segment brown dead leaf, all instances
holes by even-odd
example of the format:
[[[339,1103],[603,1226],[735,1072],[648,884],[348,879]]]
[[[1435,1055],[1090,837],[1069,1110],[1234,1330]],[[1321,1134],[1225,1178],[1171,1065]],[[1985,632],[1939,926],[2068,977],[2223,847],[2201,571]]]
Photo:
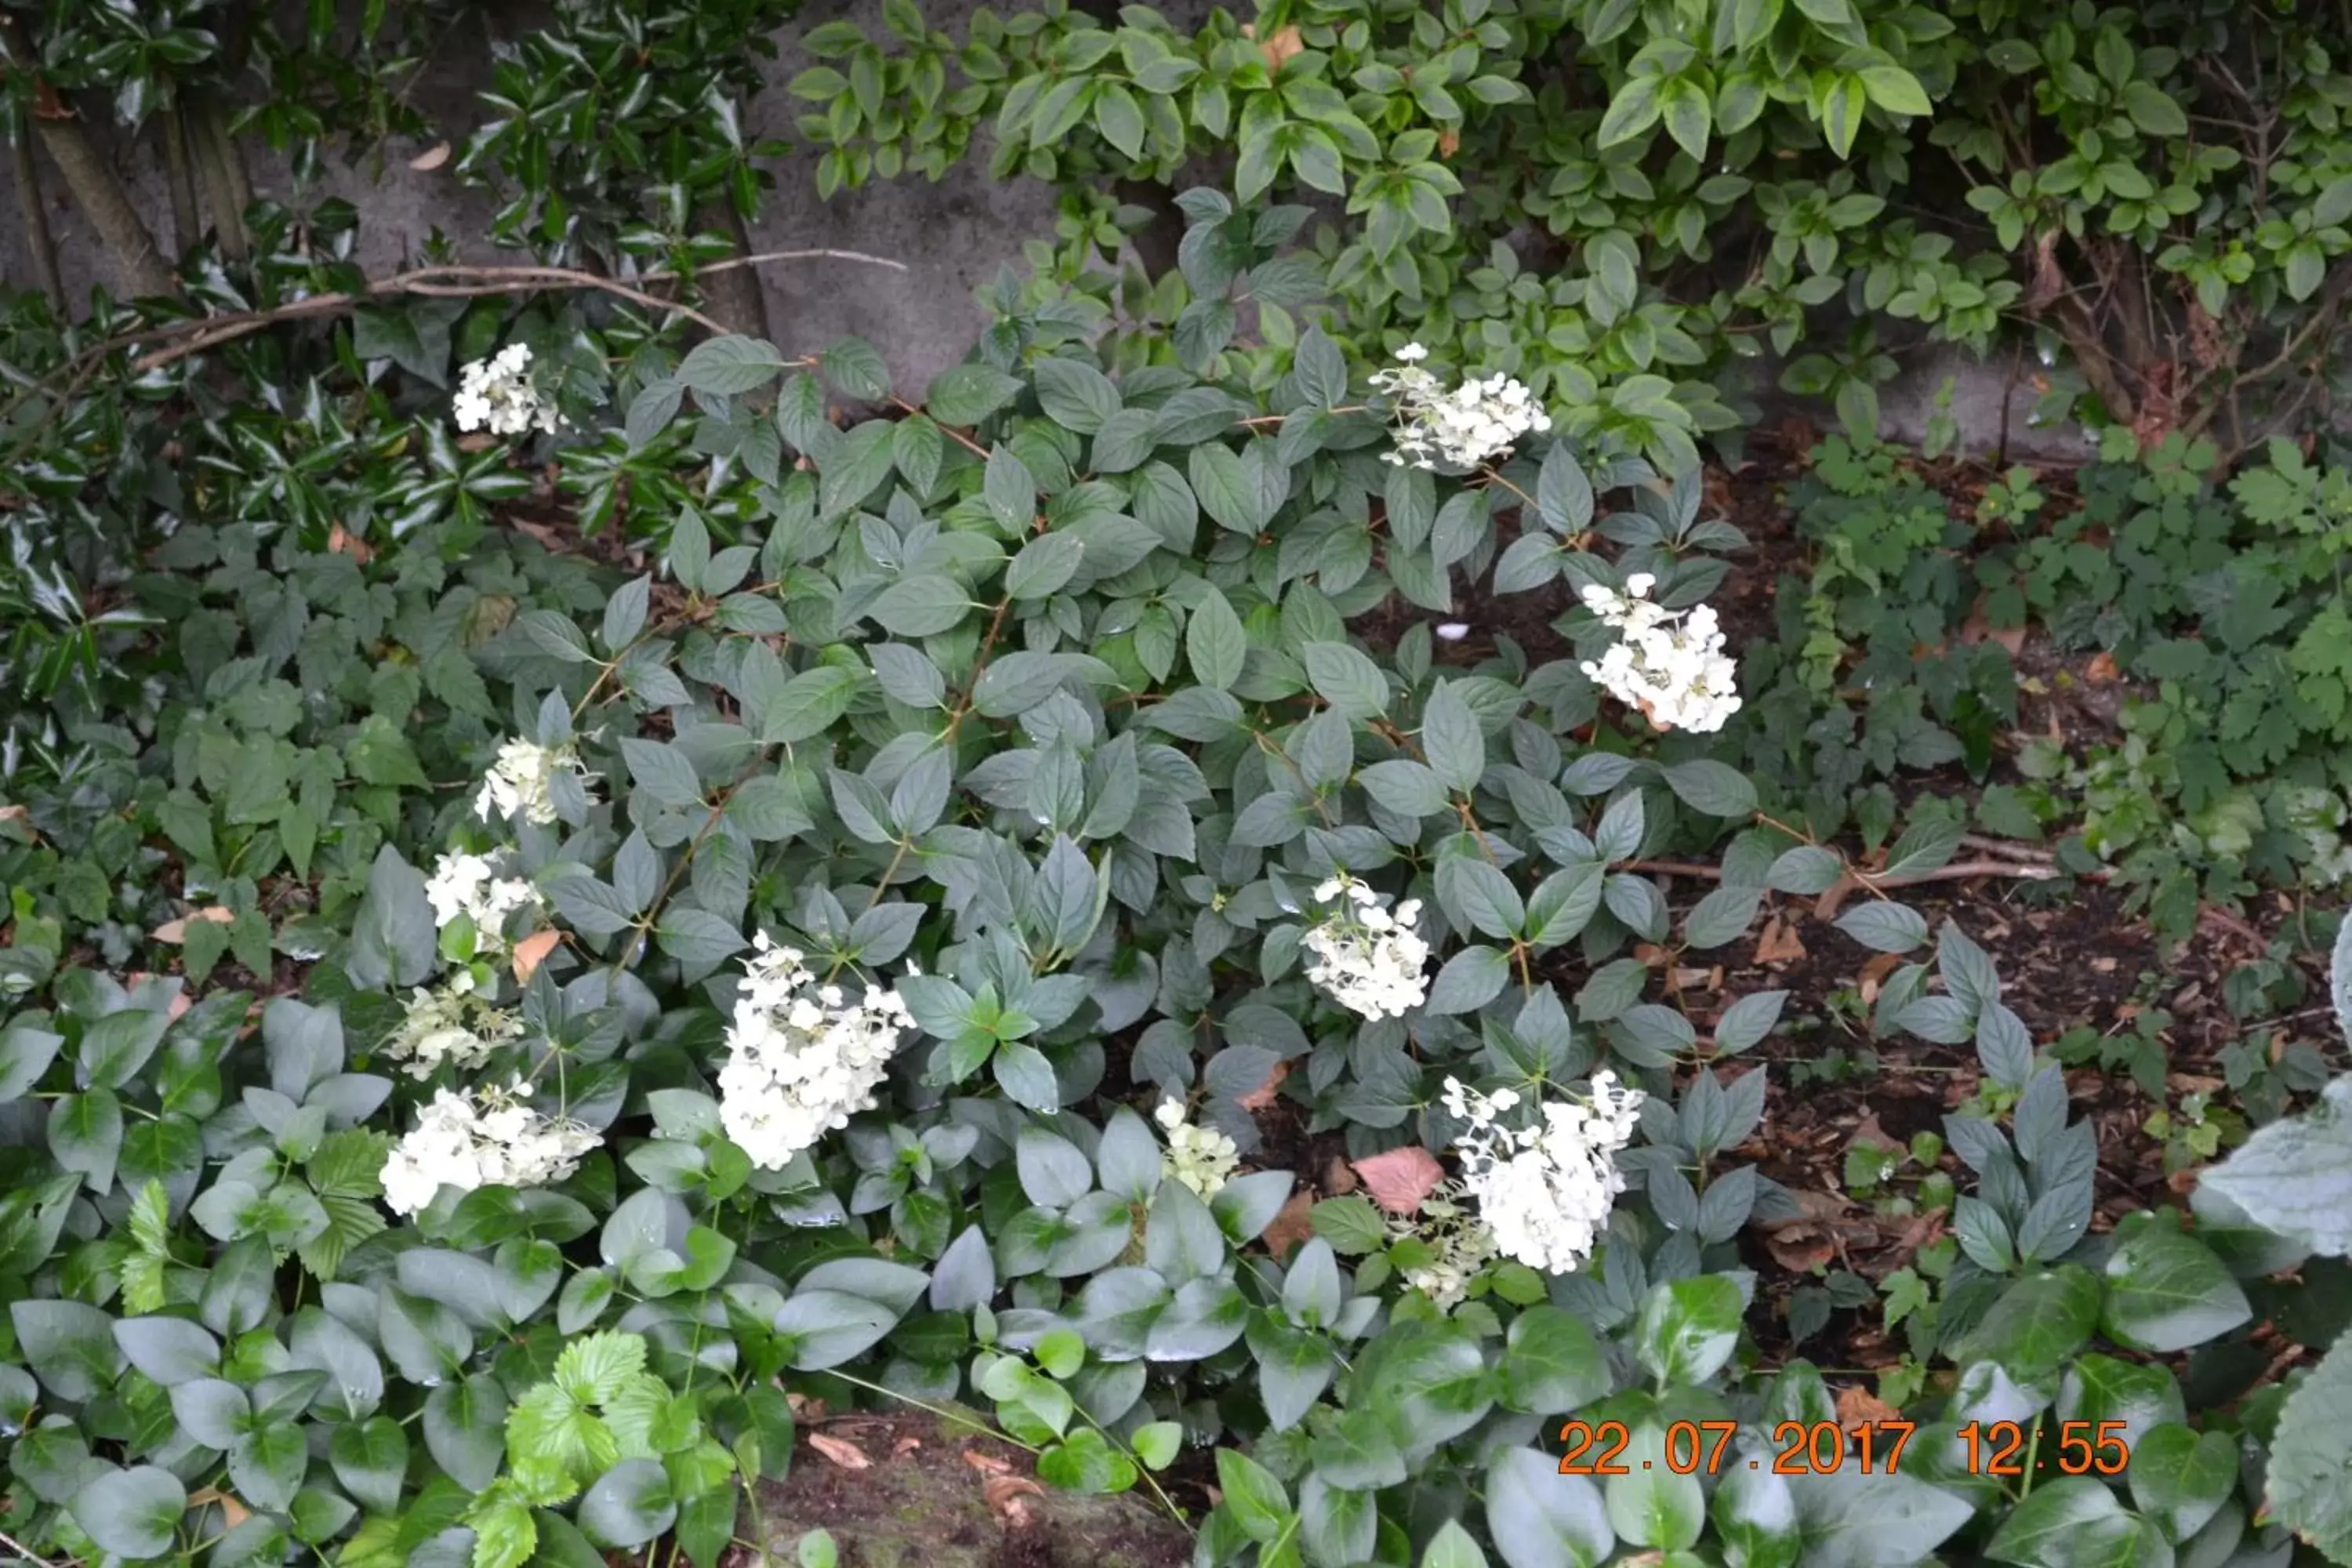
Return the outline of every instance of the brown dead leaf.
[[[1449,128],[1439,132],[1437,149],[1441,158],[1450,159],[1458,150],[1460,145],[1460,136],[1457,131]]]
[[[1794,1221],[1767,1234],[1767,1247],[1777,1264],[1792,1273],[1808,1274],[1832,1261],[1837,1254],[1834,1241],[1825,1228],[1805,1221]]]
[[[848,1440],[820,1433],[811,1435],[809,1440],[817,1452],[836,1467],[851,1470],[861,1470],[871,1467],[872,1460],[862,1448]]]
[[[1807,956],[1807,950],[1796,932],[1795,922],[1775,914],[1768,920],[1759,937],[1754,961],[1758,965],[1769,965],[1801,960]]]
[[[193,1005],[184,987],[174,991],[167,1008],[169,1020],[175,1021],[187,1013]],[[127,984],[134,991],[144,982],[159,977],[146,972],[132,972],[126,976]]]
[[[1835,1410],[1840,1427],[1850,1434],[1859,1429],[1901,1419],[1901,1413],[1858,1384],[1843,1390],[1835,1398]]]
[[[1243,36],[1256,43],[1266,62],[1270,73],[1278,76],[1285,63],[1303,50],[1304,45],[1297,26],[1287,26],[1263,40],[1256,39],[1255,26],[1245,23],[1241,29]]]
[[[2022,626],[1994,628],[1985,620],[1980,606],[1972,612],[1960,629],[1959,639],[1963,644],[1971,645],[1990,641],[1999,644],[2014,658],[2020,655],[2026,637],[2026,628]]]
[[[983,1497],[992,1511],[995,1513],[1011,1528],[1022,1528],[1030,1522],[1031,1515],[1026,1498],[1030,1496],[1045,1497],[1045,1489],[1038,1482],[1029,1478],[1010,1474],[991,1475],[982,1484]]]
[[[1444,1170],[1436,1159],[1419,1145],[1409,1145],[1353,1163],[1355,1170],[1377,1205],[1391,1213],[1405,1216],[1418,1213],[1422,1200],[1444,1180]]]
[[[1328,1194],[1337,1196],[1349,1194],[1357,1191],[1360,1184],[1354,1172],[1342,1156],[1333,1155],[1327,1161],[1320,1184],[1321,1190]]]
[[[173,944],[184,943],[188,921],[195,920],[220,924],[232,923],[236,917],[232,911],[224,907],[214,906],[190,910],[184,916],[159,926],[151,934],[153,940]]]
[[[450,159],[451,146],[446,140],[410,160],[408,166],[415,172],[430,172],[442,166]]]
[[[1291,1248],[1314,1235],[1311,1215],[1314,1200],[1312,1193],[1303,1189],[1295,1193],[1262,1234],[1262,1238],[1272,1256],[1278,1261],[1283,1261]]]
[[[1858,991],[1864,1006],[1874,1005],[1884,982],[1903,962],[1904,955],[1895,953],[1877,953],[1864,963],[1858,978]]]
[[[2090,659],[2084,668],[2084,679],[2094,685],[2110,684],[2120,679],[2118,665],[2110,653],[2103,650]]]
[[[2037,243],[2033,276],[2024,303],[2029,313],[2040,315],[2066,292],[2066,280],[2055,257],[2055,250],[2062,232],[2053,228],[2041,236]]]
[[[911,1435],[904,1435],[898,1438],[893,1446],[893,1458],[901,1458],[922,1447],[921,1438]]]
[[[962,1451],[964,1460],[975,1468],[992,1475],[999,1475],[1010,1473],[1011,1464],[1001,1457],[966,1447]]]
[[[1279,1087],[1289,1074],[1290,1067],[1288,1061],[1277,1061],[1264,1082],[1255,1089],[1238,1097],[1238,1104],[1244,1109],[1254,1112],[1270,1109],[1276,1101]]]
[[[562,931],[551,929],[534,933],[518,942],[513,948],[513,971],[519,983],[528,984],[538,969],[562,942]]]
[[[330,552],[350,554],[359,564],[366,564],[373,557],[374,550],[363,540],[348,532],[341,523],[338,522],[331,528],[328,542]]]
[[[250,1510],[237,1496],[216,1488],[208,1487],[188,1495],[188,1504],[192,1509],[215,1503],[221,1506],[225,1525],[232,1530],[250,1516]]]
[[[1864,1115],[1848,1141],[1848,1147],[1864,1146],[1889,1151],[1901,1151],[1905,1146],[1885,1131],[1874,1110]]]

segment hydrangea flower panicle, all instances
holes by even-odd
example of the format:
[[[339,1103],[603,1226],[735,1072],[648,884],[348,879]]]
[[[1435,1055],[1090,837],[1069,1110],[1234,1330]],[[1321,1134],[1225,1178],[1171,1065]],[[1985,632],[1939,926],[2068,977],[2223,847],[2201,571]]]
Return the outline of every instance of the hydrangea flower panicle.
[[[755,934],[755,953],[747,960],[727,1036],[730,1055],[719,1078],[724,1131],[761,1169],[780,1169],[830,1131],[845,1127],[851,1114],[871,1108],[892,1056],[912,1021],[896,990],[870,990],[853,1001],[840,987],[818,983],[797,949],[772,943],[764,931]]]
[[[470,1191],[486,1185],[540,1186],[565,1179],[576,1170],[579,1160],[602,1143],[601,1133],[576,1121],[544,1115],[527,1104],[531,1086],[519,1078],[506,1088],[485,1088],[461,1094],[444,1088],[425,1110],[417,1124],[389,1153],[381,1174],[386,1204],[397,1214],[414,1214],[426,1207],[443,1184]]]
[[[1581,663],[1582,671],[1621,701],[1640,710],[1655,728],[1716,731],[1742,706],[1736,688],[1737,664],[1722,651],[1726,642],[1712,607],[1701,605],[1680,616],[1647,598],[1655,580],[1649,573],[1630,575],[1622,595],[1599,584],[1586,585],[1580,595],[1585,605],[1621,637],[1599,660]]]
[[[471,362],[461,369],[460,384],[453,400],[453,416],[461,432],[487,431],[496,437],[513,437],[535,428],[552,435],[559,424],[558,409],[540,395],[530,375],[532,351],[525,344],[513,342],[488,360]]]
[[[549,748],[519,737],[504,741],[475,801],[475,813],[486,821],[509,821],[519,811],[530,822],[544,826],[556,822],[560,816],[553,796],[553,784],[559,773],[568,773],[584,783],[595,777],[585,770],[572,742]]]
[[[1306,931],[1303,943],[1310,956],[1306,970],[1310,982],[1340,1005],[1366,1017],[1403,1016],[1426,998],[1425,967],[1430,947],[1418,931],[1419,900],[1407,900],[1391,910],[1385,897],[1363,883],[1343,874],[1320,883],[1313,894],[1318,905],[1334,906]]]
[[[1508,453],[1515,442],[1526,435],[1550,430],[1550,418],[1525,384],[1506,374],[1469,378],[1450,391],[1421,363],[1429,351],[1415,342],[1396,352],[1402,368],[1377,371],[1370,378],[1374,390],[1391,398],[1395,423],[1393,447],[1383,458],[1390,464],[1433,470],[1440,465],[1471,470]]]
[[[1592,1076],[1590,1100],[1538,1101],[1531,1122],[1514,1127],[1502,1119],[1521,1102],[1511,1090],[1484,1096],[1448,1076],[1442,1101],[1451,1114],[1470,1123],[1456,1143],[1464,1168],[1463,1187],[1475,1201],[1480,1220],[1492,1231],[1497,1251],[1541,1272],[1571,1273],[1588,1258],[1625,1183],[1614,1157],[1630,1142],[1644,1096],[1641,1091],[1619,1087],[1613,1075],[1604,1070]]]

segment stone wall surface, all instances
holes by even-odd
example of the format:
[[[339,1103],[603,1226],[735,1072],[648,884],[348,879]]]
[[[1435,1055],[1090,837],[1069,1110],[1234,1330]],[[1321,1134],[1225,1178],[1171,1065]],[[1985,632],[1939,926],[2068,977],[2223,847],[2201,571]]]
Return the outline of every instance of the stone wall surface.
[[[884,353],[902,395],[916,396],[940,371],[961,360],[986,320],[972,293],[1007,264],[1021,269],[1023,242],[1052,234],[1054,193],[1035,181],[992,182],[983,155],[968,158],[936,184],[918,178],[875,184],[824,201],[815,195],[814,153],[797,148],[776,163],[775,185],[750,237],[755,249],[851,248],[903,261],[905,273],[841,261],[793,262],[760,268],[772,331],[787,350],[810,353],[845,334],[865,338]],[[430,144],[394,139],[356,164],[331,161],[320,192],[349,199],[362,214],[359,260],[373,275],[397,269],[436,228],[457,241],[467,261],[522,260],[483,241],[497,203],[489,193],[466,187],[445,165],[425,172],[409,166]],[[2042,461],[2076,461],[2089,451],[2077,431],[2033,429],[2026,421],[2034,395],[2005,356],[1983,363],[1958,351],[1937,348],[1908,356],[1898,380],[1881,391],[1885,427],[1891,437],[1916,441],[1948,376],[1954,382],[1952,406],[1966,450]],[[413,100],[456,144],[482,119],[475,95],[490,81],[489,38],[535,25],[530,5],[485,5],[440,47]],[[797,41],[810,26],[848,15],[879,34],[880,0],[815,0],[779,38],[780,57],[764,67],[770,85],[748,109],[748,129],[792,141],[798,104],[782,88],[809,61]],[[48,173],[47,205],[68,290],[78,299],[107,279],[103,258]],[[171,208],[157,157],[116,157],[140,209],[167,246]],[[31,277],[9,167],[0,159],[0,275],[16,283]],[[250,138],[245,148],[259,194],[289,200],[294,187],[284,161]],[[960,36],[976,0],[927,0],[932,26]],[[1200,0],[1162,7],[1181,26],[1207,9]],[[1768,419],[1788,411],[1789,400],[1765,396]]]

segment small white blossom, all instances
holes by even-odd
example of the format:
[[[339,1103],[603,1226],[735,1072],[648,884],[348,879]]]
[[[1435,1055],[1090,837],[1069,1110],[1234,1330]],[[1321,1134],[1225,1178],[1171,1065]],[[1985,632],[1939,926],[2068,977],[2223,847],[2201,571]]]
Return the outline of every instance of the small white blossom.
[[[1741,705],[1736,688],[1737,664],[1722,651],[1725,640],[1713,608],[1702,604],[1681,616],[1647,599],[1655,579],[1646,573],[1630,576],[1623,596],[1598,584],[1585,586],[1580,596],[1587,607],[1621,636],[1598,662],[1584,661],[1581,670],[1623,703],[1639,709],[1655,728],[1706,732],[1718,730]]]
[[[529,880],[501,876],[503,855],[482,856],[457,850],[441,855],[425,890],[438,927],[447,928],[461,916],[470,919],[476,931],[476,952],[493,953],[504,950],[504,923],[515,911],[541,905],[541,895]]]
[[[1466,623],[1448,622],[1438,624],[1434,629],[1437,638],[1448,642],[1457,642],[1465,638],[1471,629]]]
[[[1318,905],[1335,905],[1302,939],[1310,956],[1307,978],[1339,1004],[1368,1018],[1402,1016],[1422,1004],[1427,992],[1423,973],[1430,948],[1417,929],[1420,900],[1408,900],[1391,910],[1386,897],[1344,874],[1323,882],[1314,892]]]
[[[513,342],[488,360],[473,362],[463,367],[452,410],[460,431],[486,430],[496,436],[512,437],[536,428],[551,435],[558,426],[558,410],[538,394],[530,377],[531,350],[525,344]]]
[[[512,1013],[492,1006],[475,994],[472,973],[460,969],[438,993],[420,988],[414,992],[402,1024],[383,1047],[385,1056],[406,1063],[404,1070],[416,1079],[427,1078],[445,1064],[465,1068],[479,1066],[499,1045],[521,1037],[524,1025]]]
[[[1452,1114],[1471,1123],[1456,1144],[1464,1167],[1463,1184],[1500,1253],[1551,1275],[1570,1273],[1587,1259],[1625,1182],[1613,1158],[1630,1141],[1644,1095],[1618,1086],[1612,1074],[1604,1071],[1592,1076],[1591,1101],[1538,1101],[1533,1125],[1507,1126],[1500,1119],[1520,1102],[1509,1090],[1482,1096],[1450,1076],[1444,1082],[1444,1104]]]
[[[819,984],[796,949],[774,944],[761,931],[740,987],[728,1036],[730,1057],[719,1075],[722,1127],[760,1169],[778,1169],[875,1102],[875,1093],[911,1018],[895,990],[869,991],[853,1003],[837,985]]]
[[[1158,1107],[1153,1116],[1167,1136],[1169,1147],[1163,1154],[1162,1175],[1175,1178],[1202,1199],[1211,1198],[1226,1184],[1239,1164],[1238,1146],[1225,1133],[1190,1123],[1183,1101],[1171,1098]]]
[[[487,1088],[462,1094],[442,1088],[415,1126],[391,1152],[381,1173],[386,1204],[397,1214],[414,1214],[427,1206],[443,1184],[470,1191],[488,1184],[535,1187],[569,1177],[582,1157],[601,1144],[600,1133],[576,1121],[542,1115],[524,1103],[531,1090],[520,1078],[506,1089]]]
[[[504,742],[475,802],[476,814],[487,821],[508,821],[520,810],[531,822],[546,826],[560,819],[552,794],[553,781],[560,773],[569,773],[584,782],[595,777],[585,770],[572,742],[548,748],[520,737]]]
[[[1514,443],[1527,434],[1550,430],[1550,418],[1525,384],[1505,374],[1469,378],[1449,392],[1433,373],[1420,366],[1428,351],[1417,342],[1397,352],[1402,368],[1377,371],[1370,378],[1374,390],[1391,396],[1396,423],[1394,446],[1383,458],[1391,464],[1433,470],[1441,464],[1467,470],[1507,453]]]

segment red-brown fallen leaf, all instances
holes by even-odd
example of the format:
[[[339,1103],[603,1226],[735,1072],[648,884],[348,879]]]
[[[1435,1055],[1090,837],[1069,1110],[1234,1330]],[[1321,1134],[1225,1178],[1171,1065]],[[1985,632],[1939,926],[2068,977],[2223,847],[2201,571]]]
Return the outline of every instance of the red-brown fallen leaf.
[[[1461,137],[1456,130],[1446,129],[1440,132],[1436,147],[1441,158],[1449,159],[1459,150]]]
[[[1436,1159],[1419,1145],[1408,1145],[1353,1163],[1355,1171],[1378,1205],[1395,1215],[1410,1215],[1417,1213],[1423,1199],[1444,1180],[1444,1172]]]
[[[1244,1109],[1254,1112],[1269,1109],[1276,1103],[1280,1085],[1290,1073],[1288,1061],[1277,1061],[1262,1084],[1238,1098],[1238,1104]]]
[[[562,931],[551,929],[534,933],[518,942],[513,950],[513,970],[519,983],[528,984],[538,969],[562,942]]]
[[[2084,678],[2094,685],[2112,683],[2120,678],[2119,667],[2110,653],[2102,650],[2089,660],[2084,668]]]
[[[1285,1260],[1289,1250],[1313,1236],[1311,1214],[1314,1199],[1310,1191],[1301,1190],[1294,1194],[1262,1234],[1262,1238],[1272,1256],[1278,1261]]]
[[[847,1440],[819,1433],[811,1435],[809,1441],[818,1453],[836,1467],[853,1470],[861,1470],[871,1467],[872,1459],[856,1445]]]
[[[1754,960],[1758,965],[1768,965],[1801,960],[1807,956],[1807,950],[1797,934],[1794,921],[1776,914],[1768,920],[1759,936]]]
[[[798,1422],[812,1426],[820,1424],[826,1419],[826,1406],[824,1401],[796,1392],[787,1393],[788,1406]]]
[[[1767,1247],[1777,1264],[1792,1273],[1808,1274],[1830,1262],[1837,1255],[1834,1241],[1822,1227],[1804,1221],[1794,1221],[1767,1234]]]
[[[173,992],[166,1012],[170,1020],[175,1021],[189,1011],[193,1004],[184,987]],[[126,976],[127,984],[134,990],[144,982],[157,977],[146,972],[132,972]]]
[[[1848,1142],[1848,1147],[1865,1146],[1885,1151],[1900,1152],[1905,1146],[1887,1134],[1882,1126],[1874,1110],[1865,1113],[1856,1126]]]
[[[905,1435],[896,1439],[892,1450],[894,1458],[902,1458],[909,1453],[919,1449],[922,1446],[920,1438],[911,1435]]]
[[[1044,1488],[1033,1479],[1011,1474],[991,1475],[983,1483],[983,1497],[989,1507],[1011,1528],[1018,1529],[1027,1525],[1032,1520],[1026,1496],[1045,1496]]]
[[[167,943],[177,944],[184,942],[188,921],[194,920],[221,924],[232,923],[236,917],[232,911],[224,907],[214,906],[189,910],[184,916],[159,926],[151,934],[154,940]]]
[[[373,549],[362,539],[348,532],[340,521],[331,528],[328,542],[330,551],[349,554],[360,564],[365,564],[373,558]]]
[[[450,143],[444,141],[410,160],[408,166],[415,172],[430,172],[440,167],[447,162],[451,153]]]
[[[1304,46],[1299,28],[1296,25],[1285,26],[1263,40],[1257,40],[1253,24],[1244,24],[1241,29],[1243,36],[1257,43],[1271,74],[1278,75],[1286,60],[1303,51]]]
[[[1836,1397],[1835,1409],[1840,1426],[1849,1434],[1860,1428],[1901,1420],[1901,1413],[1857,1384],[1842,1391]]]
[[[224,1524],[232,1530],[250,1517],[250,1511],[237,1496],[216,1488],[208,1487],[188,1495],[188,1507],[196,1508],[216,1502],[222,1509]]]
[[[963,1460],[975,1468],[992,1474],[1003,1474],[1009,1473],[1011,1467],[1009,1462],[1000,1457],[969,1447],[962,1450]]]

